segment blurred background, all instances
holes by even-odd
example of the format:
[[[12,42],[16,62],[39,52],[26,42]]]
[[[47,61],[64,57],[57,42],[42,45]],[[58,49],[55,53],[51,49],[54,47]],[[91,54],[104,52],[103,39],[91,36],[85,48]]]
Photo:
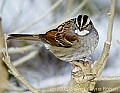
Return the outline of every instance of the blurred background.
[[[93,23],[98,31],[100,38],[98,46],[95,51],[91,56],[92,60],[96,61],[100,55],[103,48],[104,43],[106,39],[107,30],[108,26],[108,16],[110,4],[110,0],[0,0],[0,4],[2,7],[0,11],[1,12],[2,20],[2,24],[4,33],[8,34],[13,33],[31,33],[29,34],[36,33],[44,33],[51,29],[55,28],[56,27],[63,22],[64,22],[72,18],[76,17],[80,14],[85,14],[89,15]],[[54,55],[49,52],[44,46],[41,42],[25,41],[21,41],[11,40],[13,41],[8,41],[9,51],[10,56],[13,63],[19,71],[25,78],[30,84],[37,88],[45,88],[53,86],[58,86],[62,84],[67,84],[70,78],[70,75],[71,67],[67,62],[61,61],[58,59],[54,57]],[[120,26],[119,27],[120,17],[120,1],[118,0],[117,1],[116,10],[115,15],[113,33],[112,44],[108,61],[106,66],[102,74],[102,76],[120,76],[120,30],[119,32]],[[9,80],[9,84],[11,84],[11,86],[18,86],[23,88],[25,87],[12,76],[10,76]],[[14,92],[11,90],[9,90],[5,92],[8,93],[20,93],[18,92]],[[13,49],[13,47],[18,48],[18,50]]]

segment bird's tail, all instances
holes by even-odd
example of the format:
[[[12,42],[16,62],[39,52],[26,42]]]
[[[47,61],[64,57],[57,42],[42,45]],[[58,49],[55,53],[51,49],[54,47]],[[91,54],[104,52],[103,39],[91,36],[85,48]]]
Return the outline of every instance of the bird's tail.
[[[30,40],[37,41],[41,41],[41,40],[44,35],[45,34],[10,34],[7,36],[7,40],[15,39],[18,40]]]

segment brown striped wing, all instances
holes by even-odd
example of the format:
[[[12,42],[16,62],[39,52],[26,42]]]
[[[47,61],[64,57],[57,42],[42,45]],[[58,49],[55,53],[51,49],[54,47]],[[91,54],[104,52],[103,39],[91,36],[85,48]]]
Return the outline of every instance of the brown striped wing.
[[[67,47],[71,47],[72,45],[72,41],[76,41],[75,40],[79,41],[79,37],[78,39],[77,35],[74,34],[72,30],[72,24],[73,24],[75,19],[72,19],[68,21],[60,25],[59,25],[57,29],[58,29],[58,31],[55,36],[55,40],[59,42],[61,46]]]

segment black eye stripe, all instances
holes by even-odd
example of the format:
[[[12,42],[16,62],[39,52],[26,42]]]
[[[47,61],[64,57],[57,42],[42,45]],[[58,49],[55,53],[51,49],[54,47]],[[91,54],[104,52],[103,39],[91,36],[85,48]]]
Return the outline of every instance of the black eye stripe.
[[[82,27],[86,24],[88,17],[89,16],[85,15],[84,14],[83,19]]]

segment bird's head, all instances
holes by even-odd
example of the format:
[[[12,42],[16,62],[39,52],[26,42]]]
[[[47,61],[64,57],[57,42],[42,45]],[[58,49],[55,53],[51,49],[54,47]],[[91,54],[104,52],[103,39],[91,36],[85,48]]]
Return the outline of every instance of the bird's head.
[[[79,35],[86,35],[90,33],[91,31],[95,30],[94,26],[92,22],[89,17],[90,16],[84,15],[79,15],[76,19],[76,25],[78,28],[78,30],[74,33],[77,33]]]

